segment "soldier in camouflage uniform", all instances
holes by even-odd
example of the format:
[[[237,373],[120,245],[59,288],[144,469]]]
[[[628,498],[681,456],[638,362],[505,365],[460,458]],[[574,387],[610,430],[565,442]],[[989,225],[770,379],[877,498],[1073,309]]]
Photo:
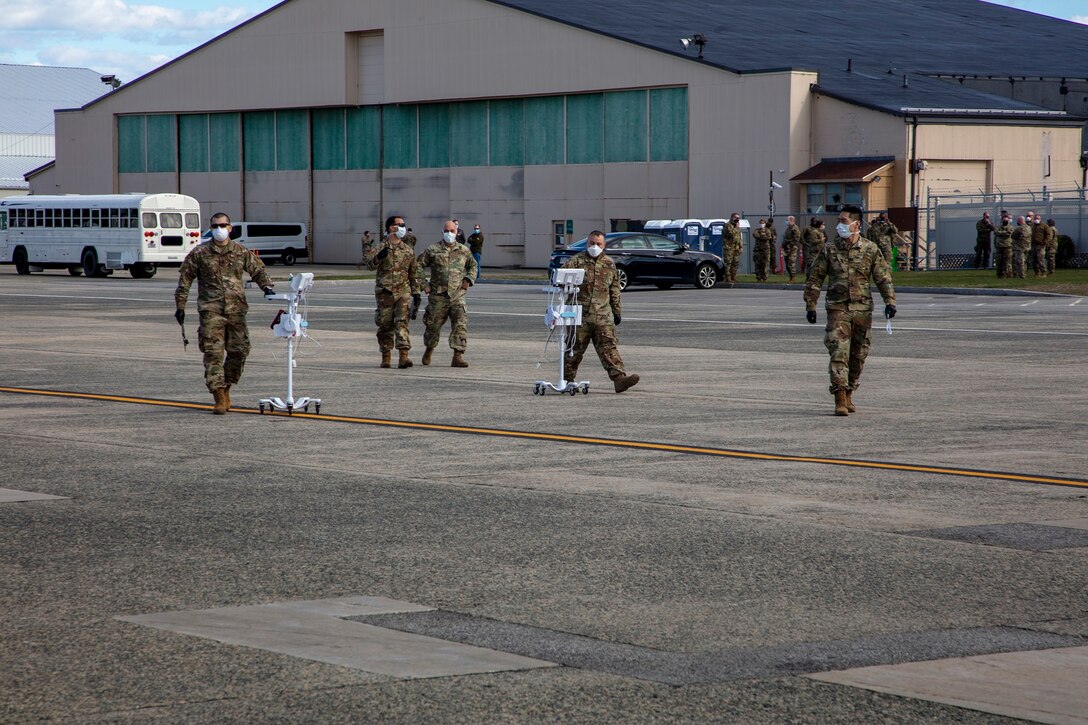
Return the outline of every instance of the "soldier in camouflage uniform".
[[[1004,212],[1001,220],[1002,224],[995,231],[994,256],[997,278],[1012,278],[1012,239],[1016,230],[1008,213]]]
[[[991,221],[990,216],[988,212],[984,212],[983,216],[976,224],[976,239],[974,265],[975,269],[981,269],[988,268],[990,259],[991,241],[991,234],[995,231],[995,227]]]
[[[803,244],[803,259],[806,276],[827,240],[827,237],[823,229],[823,221],[817,217],[813,217],[809,225],[802,234]]]
[[[417,243],[417,238],[414,234],[410,228],[408,228],[404,237],[403,242],[407,245],[414,251],[416,247]]]
[[[860,236],[861,209],[847,205],[840,213],[836,240],[825,245],[809,272],[804,293],[807,321],[814,324],[817,320],[816,307],[824,280],[828,278],[826,301],[827,319],[825,344],[830,354],[830,391],[835,397],[835,414],[844,416],[856,410],[852,400],[852,392],[858,387],[864,364],[870,349],[873,303],[870,288],[870,280],[878,287],[885,303],[885,317],[892,318],[896,315],[895,297],[890,268],[878,247]]]
[[[1049,226],[1043,222],[1041,216],[1037,216],[1034,221],[1034,225],[1032,230],[1030,256],[1031,267],[1036,277],[1044,277],[1047,275],[1046,264],[1046,248]]]
[[[778,233],[774,223],[773,217],[767,217],[766,228],[769,234],[769,243],[766,272],[765,277],[777,272],[777,255],[776,246],[778,239]]]
[[[605,234],[595,229],[587,238],[586,250],[571,257],[562,267],[584,269],[585,276],[578,295],[578,304],[582,306],[582,323],[576,331],[575,344],[571,355],[564,358],[564,379],[572,381],[576,379],[577,370],[590,343],[592,343],[604,368],[613,382],[615,391],[620,394],[639,382],[638,374],[627,374],[617,347],[618,342],[615,327],[621,323],[620,286],[615,262],[604,252],[605,244]]]
[[[795,217],[788,215],[786,229],[783,234],[782,251],[784,258],[785,269],[789,276],[788,283],[792,284],[797,271],[798,257],[798,253],[800,249],[802,237],[800,229],[796,225]]]
[[[184,324],[187,299],[194,278],[198,283],[199,347],[203,354],[206,384],[215,401],[213,414],[225,414],[231,405],[229,394],[230,387],[238,383],[251,348],[246,321],[248,306],[244,290],[243,271],[268,295],[272,293],[273,284],[257,254],[229,238],[232,227],[227,214],[217,213],[211,217],[212,239],[199,245],[187,255],[180,268],[178,285],[175,291],[176,317],[179,324]]]
[[[728,286],[732,287],[736,281],[736,276],[743,248],[743,239],[739,225],[740,221],[739,213],[733,212],[729,221],[724,227],[722,240],[723,258],[725,269],[725,279]]]
[[[1017,219],[1018,225],[1012,236],[1013,246],[1013,276],[1020,278],[1026,278],[1026,264],[1027,258],[1032,242],[1032,228],[1025,222],[1025,217],[1022,216]]]
[[[875,243],[883,254],[886,261],[890,264],[892,260],[892,243],[899,230],[890,221],[885,213],[880,213],[875,221],[870,224],[868,231],[867,238]]]
[[[407,231],[403,218],[399,216],[391,216],[386,221],[386,238],[374,241],[367,249],[365,257],[368,268],[377,272],[375,282],[376,307],[374,316],[381,358],[380,368],[391,368],[391,352],[394,347],[399,351],[398,369],[410,368],[413,364],[409,358],[410,342],[408,323],[409,319],[410,300],[419,301],[420,297],[417,279],[416,259],[412,248],[406,243]]]
[[[753,261],[757,282],[768,282],[768,268],[774,244],[772,233],[768,228],[765,219],[760,219],[758,229],[753,232],[755,243],[753,253]]]
[[[444,223],[443,241],[430,245],[419,257],[417,261],[421,283],[429,296],[424,316],[426,350],[422,359],[423,365],[429,365],[440,338],[440,331],[448,318],[451,324],[449,344],[453,352],[451,367],[468,367],[463,355],[467,345],[467,311],[464,300],[466,291],[473,284],[478,272],[477,264],[468,247],[457,242],[457,225],[451,220]],[[426,268],[431,269],[429,281],[425,280]]]
[[[1059,243],[1058,240],[1059,233],[1056,227],[1053,219],[1048,219],[1047,224],[1048,228],[1046,246],[1046,269],[1048,274],[1054,274],[1056,266],[1056,255]]]

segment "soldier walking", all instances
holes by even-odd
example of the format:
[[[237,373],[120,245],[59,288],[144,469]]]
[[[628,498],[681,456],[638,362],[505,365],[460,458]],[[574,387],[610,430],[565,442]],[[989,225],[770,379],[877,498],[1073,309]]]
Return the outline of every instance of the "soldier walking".
[[[991,247],[991,236],[995,229],[988,212],[984,212],[982,217],[976,224],[976,239],[974,263],[974,268],[979,269],[989,268],[989,264]]]
[[[997,278],[1011,278],[1013,271],[1012,261],[1013,243],[1013,237],[1016,231],[1008,212],[1003,212],[1000,226],[995,230],[994,257]]]
[[[876,244],[883,255],[886,261],[890,264],[892,260],[892,242],[898,231],[897,227],[889,220],[886,214],[882,212],[878,216],[874,222],[870,224],[867,237]]]
[[[759,219],[759,227],[753,234],[756,241],[753,253],[753,260],[757,282],[768,282],[768,276],[767,272],[770,261],[770,256],[773,245],[772,236],[765,219]]]
[[[428,297],[424,318],[425,331],[424,340],[426,348],[422,361],[423,365],[430,365],[434,351],[439,342],[441,329],[447,320],[452,324],[448,343],[453,352],[451,367],[469,367],[463,356],[467,346],[467,310],[465,304],[465,293],[474,282],[478,270],[476,261],[467,246],[457,242],[458,227],[452,219],[444,223],[442,241],[431,245],[419,256],[417,263],[420,280]],[[423,281],[426,268],[430,269],[429,281]]]
[[[377,337],[381,354],[380,368],[391,368],[391,353],[394,346],[399,352],[398,369],[405,369],[413,366],[408,354],[411,347],[408,327],[410,299],[418,301],[420,297],[416,274],[416,260],[412,249],[404,240],[407,235],[404,219],[399,216],[390,216],[386,221],[386,237],[371,244],[366,253],[367,268],[377,271],[375,283]]]
[[[577,328],[574,348],[571,354],[564,358],[564,379],[575,380],[578,368],[588,347],[592,343],[604,368],[613,382],[615,391],[620,394],[640,382],[637,374],[627,374],[617,347],[618,340],[615,329],[621,322],[620,285],[615,263],[605,252],[605,234],[595,229],[588,235],[586,249],[570,258],[562,267],[567,268],[577,268],[585,270],[585,277],[578,294],[578,304],[582,306],[582,324]]]
[[[789,276],[788,283],[793,284],[796,273],[798,261],[797,257],[801,246],[802,236],[800,229],[798,227],[794,216],[788,216],[786,229],[783,234],[782,250],[784,261],[785,269]]]
[[[815,260],[807,279],[804,294],[807,322],[814,324],[817,320],[816,307],[825,278],[829,278],[826,297],[827,324],[824,343],[830,354],[830,391],[835,397],[835,415],[844,416],[856,411],[851,393],[858,388],[865,361],[870,350],[873,304],[869,280],[878,287],[885,303],[885,316],[890,319],[896,315],[895,294],[888,262],[875,244],[860,236],[861,210],[854,206],[846,206],[839,215],[835,241],[827,244]]]
[[[1034,221],[1034,226],[1032,230],[1031,243],[1031,265],[1033,272],[1036,277],[1045,277],[1047,274],[1046,257],[1046,249],[1048,236],[1049,226],[1042,222],[1041,216],[1037,216]]]
[[[823,229],[823,221],[817,217],[813,217],[808,225],[802,234],[803,246],[803,259],[806,276],[816,258],[822,249],[827,240],[827,237]]]
[[[251,348],[246,319],[248,308],[242,275],[244,271],[259,286],[266,296],[273,293],[273,284],[257,254],[229,238],[232,227],[229,217],[223,213],[215,213],[210,220],[212,239],[196,247],[186,256],[179,271],[179,281],[175,291],[176,319],[180,325],[184,324],[187,299],[194,278],[198,283],[199,347],[203,354],[206,386],[214,398],[213,414],[224,415],[231,406],[229,389],[238,383]]]
[[[1059,233],[1052,218],[1047,220],[1048,232],[1047,230],[1046,253],[1046,269],[1048,274],[1054,274],[1056,267],[1056,255],[1058,247],[1058,237]]]
[[[736,276],[743,248],[743,240],[739,225],[740,219],[739,213],[733,212],[729,221],[724,227],[722,241],[726,283],[729,287],[733,287],[736,281]]]
[[[1026,264],[1027,258],[1032,242],[1032,229],[1025,221],[1025,217],[1021,216],[1017,218],[1018,225],[1012,236],[1013,246],[1013,276],[1020,278],[1026,278]]]

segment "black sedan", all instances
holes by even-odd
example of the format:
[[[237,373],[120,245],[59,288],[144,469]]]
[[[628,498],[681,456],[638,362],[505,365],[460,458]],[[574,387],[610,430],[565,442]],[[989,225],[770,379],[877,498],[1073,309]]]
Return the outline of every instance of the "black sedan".
[[[606,250],[616,263],[621,289],[636,284],[651,284],[665,290],[677,284],[692,284],[701,289],[712,289],[722,278],[724,267],[722,259],[713,253],[691,250],[685,245],[659,235],[641,232],[623,232],[606,234]],[[552,253],[549,268],[553,270],[560,267],[572,256],[585,249],[587,240],[582,239]]]

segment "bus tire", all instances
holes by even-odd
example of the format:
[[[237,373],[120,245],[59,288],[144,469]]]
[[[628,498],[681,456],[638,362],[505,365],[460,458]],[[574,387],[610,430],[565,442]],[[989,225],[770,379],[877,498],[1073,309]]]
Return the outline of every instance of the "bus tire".
[[[282,263],[287,266],[291,266],[294,265],[297,259],[296,251],[292,248],[288,248],[282,253],[281,258]]]
[[[30,268],[27,251],[24,247],[20,246],[15,249],[13,255],[13,261],[18,275],[30,275]]]
[[[156,265],[152,263],[134,263],[129,269],[131,276],[136,279],[149,279],[153,277],[157,270]]]
[[[88,277],[105,277],[99,264],[96,251],[92,248],[85,248],[81,257],[81,264],[83,273]]]
[[[69,274],[74,277],[80,277],[83,273],[83,268],[79,265],[69,265],[67,268]]]

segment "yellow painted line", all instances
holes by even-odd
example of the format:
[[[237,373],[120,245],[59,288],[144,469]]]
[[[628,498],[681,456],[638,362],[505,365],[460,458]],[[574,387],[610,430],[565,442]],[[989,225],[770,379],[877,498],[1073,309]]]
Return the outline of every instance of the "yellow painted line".
[[[290,414],[274,411],[263,415],[418,430],[445,432],[623,448],[775,462],[805,463],[985,479],[1005,480],[1036,484],[1070,486],[1088,488],[1088,480],[998,471],[920,465],[866,460],[788,455],[620,439],[594,438],[569,435],[479,427],[298,412]],[[25,395],[34,395],[111,402],[116,402],[186,409],[211,410],[213,405],[179,401],[65,391],[5,387],[0,387],[0,392]],[[259,410],[252,408],[231,408],[232,413],[260,415]]]

